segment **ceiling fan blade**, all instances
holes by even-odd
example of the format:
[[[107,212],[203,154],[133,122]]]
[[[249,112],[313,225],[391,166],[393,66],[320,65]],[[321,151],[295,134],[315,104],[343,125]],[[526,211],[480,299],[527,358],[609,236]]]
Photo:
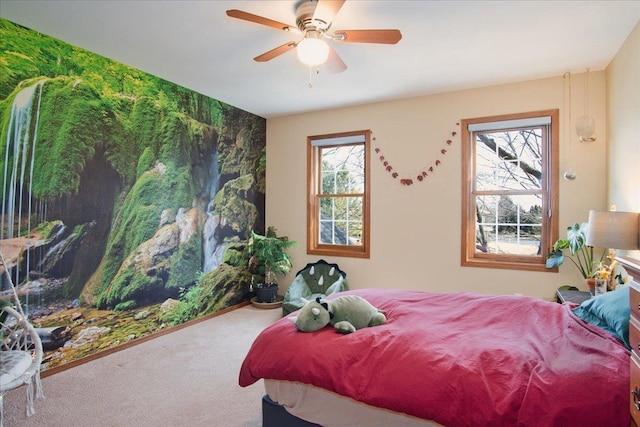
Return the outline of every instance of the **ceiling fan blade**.
[[[396,29],[379,29],[377,30],[342,30],[334,32],[335,39],[339,41],[349,42],[366,43],[395,44],[399,42],[402,37],[402,35],[400,31]]]
[[[330,25],[336,15],[342,7],[346,0],[318,0],[316,7],[313,14],[313,19],[322,21],[329,25]]]
[[[299,32],[298,28],[294,26],[286,24],[260,16],[256,15],[236,9],[228,10],[227,9],[226,14],[231,17],[244,20],[255,23],[267,26],[281,30],[295,32]]]
[[[265,62],[270,60],[296,47],[297,42],[289,42],[273,49],[258,56],[254,58],[254,61],[259,62]]]
[[[329,46],[329,55],[325,64],[328,70],[332,73],[339,73],[345,71],[347,68],[347,66],[341,58],[333,48],[333,47]]]

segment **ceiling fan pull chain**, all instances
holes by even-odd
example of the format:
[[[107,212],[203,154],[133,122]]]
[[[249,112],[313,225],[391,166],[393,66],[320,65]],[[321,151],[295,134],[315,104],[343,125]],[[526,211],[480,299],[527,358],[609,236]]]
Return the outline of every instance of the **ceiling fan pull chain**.
[[[308,86],[309,88],[313,88],[313,77],[314,73],[313,66],[309,66],[309,81]],[[315,74],[318,75],[319,73],[319,68],[316,68],[315,70]]]

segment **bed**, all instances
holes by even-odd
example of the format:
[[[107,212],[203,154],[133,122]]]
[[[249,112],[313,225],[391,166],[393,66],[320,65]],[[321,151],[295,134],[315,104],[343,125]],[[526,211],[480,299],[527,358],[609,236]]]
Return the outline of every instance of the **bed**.
[[[338,293],[328,298],[350,294],[360,295],[385,312],[388,320],[384,325],[362,329],[348,335],[338,334],[331,326],[312,333],[298,332],[290,320],[284,317],[261,332],[243,361],[238,383],[245,388],[263,379],[266,393],[263,403],[263,425],[384,426],[583,426],[587,425],[630,426],[629,405],[628,290],[610,292],[606,298],[578,307],[569,303],[559,304],[525,296],[496,296],[467,293],[443,294],[401,290],[364,289]],[[600,319],[603,311],[614,317],[624,318],[626,308],[626,338],[624,322],[597,325],[584,319],[590,314]]]

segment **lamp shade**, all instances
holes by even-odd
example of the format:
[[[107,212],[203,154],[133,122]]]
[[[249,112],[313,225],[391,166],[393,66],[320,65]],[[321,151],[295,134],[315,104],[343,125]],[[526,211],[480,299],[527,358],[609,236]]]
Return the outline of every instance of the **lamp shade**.
[[[639,241],[639,214],[631,212],[605,211],[600,211],[590,210],[586,238],[586,245],[594,247],[629,250],[638,249]]]

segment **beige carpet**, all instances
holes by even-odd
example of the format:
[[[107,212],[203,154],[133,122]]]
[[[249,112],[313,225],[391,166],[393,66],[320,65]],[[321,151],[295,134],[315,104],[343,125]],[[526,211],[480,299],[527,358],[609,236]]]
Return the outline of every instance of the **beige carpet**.
[[[42,379],[45,399],[35,401],[36,414],[30,417],[25,416],[25,387],[9,392],[5,397],[5,427],[58,426],[73,427],[190,426],[261,427],[261,397],[265,393],[262,381],[243,389],[238,384],[238,373],[244,357],[254,339],[261,330],[281,318],[282,309],[259,309],[249,305],[66,370],[54,374]]]

